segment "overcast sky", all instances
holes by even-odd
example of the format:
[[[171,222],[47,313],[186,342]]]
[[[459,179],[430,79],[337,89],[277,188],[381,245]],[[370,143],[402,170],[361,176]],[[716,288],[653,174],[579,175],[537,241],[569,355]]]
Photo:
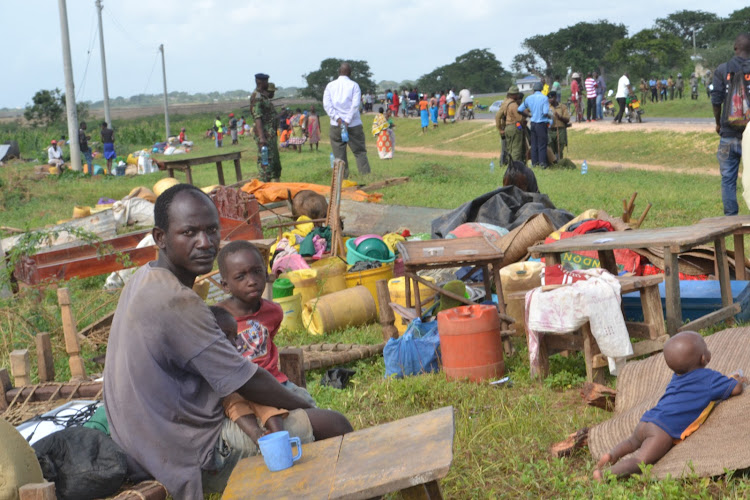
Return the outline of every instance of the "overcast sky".
[[[723,17],[743,6],[735,0],[716,0],[708,3],[691,0],[632,0],[628,2],[497,1],[393,0],[363,1],[321,0],[179,0],[104,0],[103,17],[110,97],[162,92],[161,67],[157,59],[159,43],[165,44],[168,90],[173,91],[204,92],[254,88],[252,76],[257,72],[269,73],[273,82],[282,87],[306,85],[301,75],[319,68],[320,60],[330,57],[368,61],[375,81],[415,79],[475,48],[489,48],[507,70],[524,37],[548,33],[581,21],[607,20],[627,25],[630,34],[653,25],[655,19],[683,9],[712,11]],[[0,40],[3,51],[0,87],[0,107],[23,107],[39,89],[65,88],[62,59],[58,2],[54,0],[0,0]],[[68,0],[67,6],[77,100],[101,100],[102,96],[101,66],[94,0]]]

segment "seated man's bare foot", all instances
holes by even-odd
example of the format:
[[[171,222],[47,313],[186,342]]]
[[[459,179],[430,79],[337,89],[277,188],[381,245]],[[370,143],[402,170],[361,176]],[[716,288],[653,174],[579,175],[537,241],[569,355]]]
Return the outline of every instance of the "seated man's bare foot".
[[[603,476],[602,471],[599,469],[595,469],[593,472],[593,480],[601,482],[603,478]]]

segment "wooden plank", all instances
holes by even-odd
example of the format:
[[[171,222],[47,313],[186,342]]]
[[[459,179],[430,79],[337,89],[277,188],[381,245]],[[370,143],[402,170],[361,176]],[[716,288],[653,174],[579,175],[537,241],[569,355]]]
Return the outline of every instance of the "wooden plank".
[[[223,170],[223,166],[221,161],[217,161],[216,164],[218,180],[220,185],[224,186],[225,182]]]
[[[669,339],[669,335],[663,335],[662,337],[652,340],[644,340],[633,344],[633,355],[625,357],[628,359],[658,352],[662,350],[665,342]],[[607,357],[601,354],[598,354],[593,357],[593,362],[592,364],[594,368],[603,368],[608,366],[608,362]]]
[[[588,322],[581,327],[581,332],[583,337],[584,347],[584,354],[586,365],[587,381],[603,384],[605,380],[605,370],[601,367],[595,366],[594,361],[595,356],[600,354],[599,348],[591,331],[589,322]]]
[[[234,468],[222,497],[223,500],[243,500],[249,498],[267,498],[296,500],[301,498],[318,499],[327,499],[333,483],[335,470],[343,438],[340,436],[302,445],[302,457],[290,468],[275,472],[269,472],[261,455],[240,460]]]
[[[66,350],[68,354],[72,380],[87,380],[86,371],[82,357],[80,355],[80,347],[78,339],[77,323],[72,308],[69,291],[66,287],[57,289],[58,300],[61,310]]]
[[[105,239],[116,236],[116,225],[114,219],[113,211],[108,209],[89,216],[78,219],[74,219],[46,228],[41,228],[40,230],[59,233],[57,237],[47,244],[38,246],[37,251],[52,250],[58,250],[66,248],[81,246],[82,241],[68,231],[71,228],[82,228],[97,235],[98,236]],[[1,239],[0,244],[6,253],[15,246],[23,235],[19,235]]]
[[[555,352],[568,350],[579,351],[583,350],[583,339],[580,334],[544,334],[544,341],[548,352]]]
[[[379,321],[382,330],[383,340],[387,342],[391,338],[395,339],[399,337],[399,333],[395,325],[395,316],[393,310],[389,305],[391,301],[387,280],[378,280],[376,283],[376,287],[379,309]]]
[[[714,242],[716,262],[720,284],[722,303],[724,307],[731,305],[733,300],[729,272],[729,265],[726,250],[726,243],[724,237],[719,237]]]
[[[55,484],[52,482],[46,482],[42,483],[32,483],[19,487],[18,492],[18,496],[19,500],[56,500],[56,495]]]
[[[54,362],[51,344],[50,334],[47,332],[39,332],[35,338],[37,353],[38,373],[40,382],[53,382],[55,379],[55,373]]]
[[[643,288],[640,292],[640,297],[644,321],[651,329],[649,338],[654,339],[658,338],[667,333],[664,322],[664,313],[662,307],[661,298],[658,286],[654,285]]]
[[[650,287],[657,286],[664,281],[664,274],[656,274],[658,275],[638,276],[618,276],[617,278],[621,288],[621,294],[624,294]]]
[[[13,398],[8,399],[8,392],[12,390],[13,388],[8,371],[5,367],[0,370],[0,411],[4,411],[8,408],[8,404]]]
[[[735,263],[735,271],[736,279],[742,281],[746,280],[745,256],[744,243],[744,234],[735,233],[733,237],[734,241]]]
[[[304,365],[304,355],[302,349],[295,347],[284,347],[279,352],[279,370],[283,373],[295,384],[306,389],[306,379]]]
[[[346,235],[359,235],[371,233],[384,234],[395,230],[402,226],[410,229],[413,234],[420,233],[431,233],[431,224],[433,220],[449,212],[447,209],[431,208],[414,206],[394,205],[379,203],[360,202],[346,199],[341,199],[340,216],[346,220],[344,231]]]
[[[665,281],[666,309],[667,332],[670,336],[676,334],[682,325],[682,319],[681,302],[679,286],[679,278],[678,255],[670,251],[668,247],[664,249]]]
[[[241,163],[239,159],[240,158],[237,158],[233,160],[234,165],[237,183],[233,184],[236,185],[242,182],[242,178]]]
[[[684,325],[678,326],[678,331],[697,331],[733,317],[740,312],[741,308],[740,304],[735,303],[731,305],[720,309],[696,319]]]
[[[241,159],[241,152],[230,152],[232,153],[214,154],[210,155],[185,158],[181,158],[182,154],[172,158],[159,159],[159,162],[164,165],[165,168],[185,168],[185,166],[193,166],[214,163],[218,161],[228,161],[236,159]]]
[[[405,265],[418,266],[433,266],[448,265],[457,266],[463,263],[477,265],[495,262],[503,260],[504,253],[486,238],[482,237],[477,237],[441,240],[409,241],[397,243],[397,247],[404,260]]]
[[[93,398],[97,396],[102,389],[102,382],[88,382],[79,384],[78,382],[71,382],[63,384],[56,384],[38,387],[34,392],[32,401],[47,401],[53,396],[57,399],[64,399],[73,397],[86,398]],[[29,396],[34,388],[30,387],[17,388],[19,387],[5,391],[5,403],[11,403],[18,393],[21,392],[19,398],[23,400]],[[0,382],[2,379],[2,370],[0,370]]]
[[[10,354],[10,365],[11,373],[14,378],[14,382],[17,387],[31,385],[30,366],[30,362],[28,349],[19,349],[17,350],[13,350]]]
[[[329,499],[361,499],[374,497],[443,478],[449,471],[453,456],[454,422],[454,410],[451,406],[347,434],[343,438],[334,480]],[[403,455],[406,450],[408,458]]]
[[[651,332],[654,332],[655,328],[651,324],[644,322],[635,322],[625,321],[629,336],[640,339],[645,339],[658,338],[660,335],[653,336],[655,335]],[[662,336],[665,333],[664,322],[662,318],[662,325],[661,329],[663,330]]]
[[[612,250],[598,250],[598,254],[600,262],[601,267],[609,272],[615,276],[619,274],[614,254]]]

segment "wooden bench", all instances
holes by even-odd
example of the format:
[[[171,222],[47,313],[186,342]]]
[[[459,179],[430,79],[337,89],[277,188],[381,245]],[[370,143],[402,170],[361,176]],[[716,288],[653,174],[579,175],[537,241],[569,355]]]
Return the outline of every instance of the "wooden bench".
[[[406,498],[423,499],[443,499],[438,481],[448,474],[453,457],[454,417],[453,408],[449,406],[440,409],[357,431],[342,436],[302,445],[302,458],[291,468],[276,472],[269,472],[261,456],[245,458],[238,463],[231,475],[222,498],[226,500],[254,498],[367,499],[398,491]]]
[[[367,345],[337,343],[339,344],[313,344],[300,347],[283,347],[279,349],[279,369],[295,384],[301,387],[306,387],[306,372],[312,370],[323,368],[327,368],[378,355],[382,353],[385,344]]]
[[[641,341],[633,344],[633,354],[629,358],[641,356],[661,351],[665,342],[669,337],[666,333],[664,317],[658,285],[665,279],[662,274],[649,276],[618,277],[622,294],[639,291],[644,318],[643,322],[626,322],[626,326],[631,337],[642,339]],[[549,363],[548,356],[552,353],[564,351],[583,351],[586,364],[587,381],[602,383],[606,374],[605,369],[608,365],[607,358],[601,354],[587,322],[580,330],[567,334],[548,334],[541,337],[539,349],[538,364],[531,367],[533,372],[544,378],[549,374]]]
[[[215,162],[217,171],[218,179],[220,185],[225,185],[222,161],[233,161],[235,169],[236,179],[239,184],[242,180],[242,176],[240,160],[241,158],[241,152],[231,152],[233,153],[215,154],[206,156],[198,157],[181,158],[182,155],[177,155],[167,159],[157,162],[161,168],[167,169],[169,177],[174,177],[174,170],[185,172],[186,176],[186,183],[193,184],[191,167],[211,163]]]

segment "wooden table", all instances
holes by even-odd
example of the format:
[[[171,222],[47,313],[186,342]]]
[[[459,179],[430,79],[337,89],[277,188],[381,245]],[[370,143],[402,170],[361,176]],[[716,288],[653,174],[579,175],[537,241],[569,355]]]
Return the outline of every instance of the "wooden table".
[[[183,158],[179,155],[161,162],[168,171],[169,177],[174,177],[174,170],[178,170],[186,173],[187,183],[193,184],[191,168],[194,166],[206,164],[215,162],[220,186],[225,184],[222,161],[233,161],[234,164],[237,182],[242,181],[242,175],[240,162],[241,156],[241,151],[231,153],[208,155],[209,156]]]
[[[447,475],[451,465],[454,430],[453,408],[449,406],[437,410],[354,432],[338,437],[303,445],[303,457],[290,468],[279,472],[269,472],[261,455],[241,460],[234,469],[222,498],[228,500],[251,498],[258,499],[364,499],[376,497],[392,492],[401,491],[405,498],[442,499],[438,481]]]
[[[726,250],[725,237],[733,233],[739,226],[739,222],[726,222],[721,224],[701,223],[691,226],[685,226],[600,233],[592,233],[560,240],[552,243],[535,245],[528,248],[529,252],[543,256],[547,264],[561,264],[561,253],[597,250],[602,267],[615,275],[618,274],[613,249],[642,249],[650,247],[662,247],[664,251],[665,275],[667,332],[670,336],[685,330],[698,330],[730,318],[739,311],[739,305],[733,303]],[[723,308],[683,325],[679,284],[678,255],[699,245],[714,242],[718,277],[720,283]]]
[[[744,262],[745,255],[744,244],[744,234],[750,234],[750,215],[736,216],[722,216],[702,219],[698,224],[719,225],[733,227],[732,233],[734,240],[735,262],[735,274],[737,280],[747,280]]]

